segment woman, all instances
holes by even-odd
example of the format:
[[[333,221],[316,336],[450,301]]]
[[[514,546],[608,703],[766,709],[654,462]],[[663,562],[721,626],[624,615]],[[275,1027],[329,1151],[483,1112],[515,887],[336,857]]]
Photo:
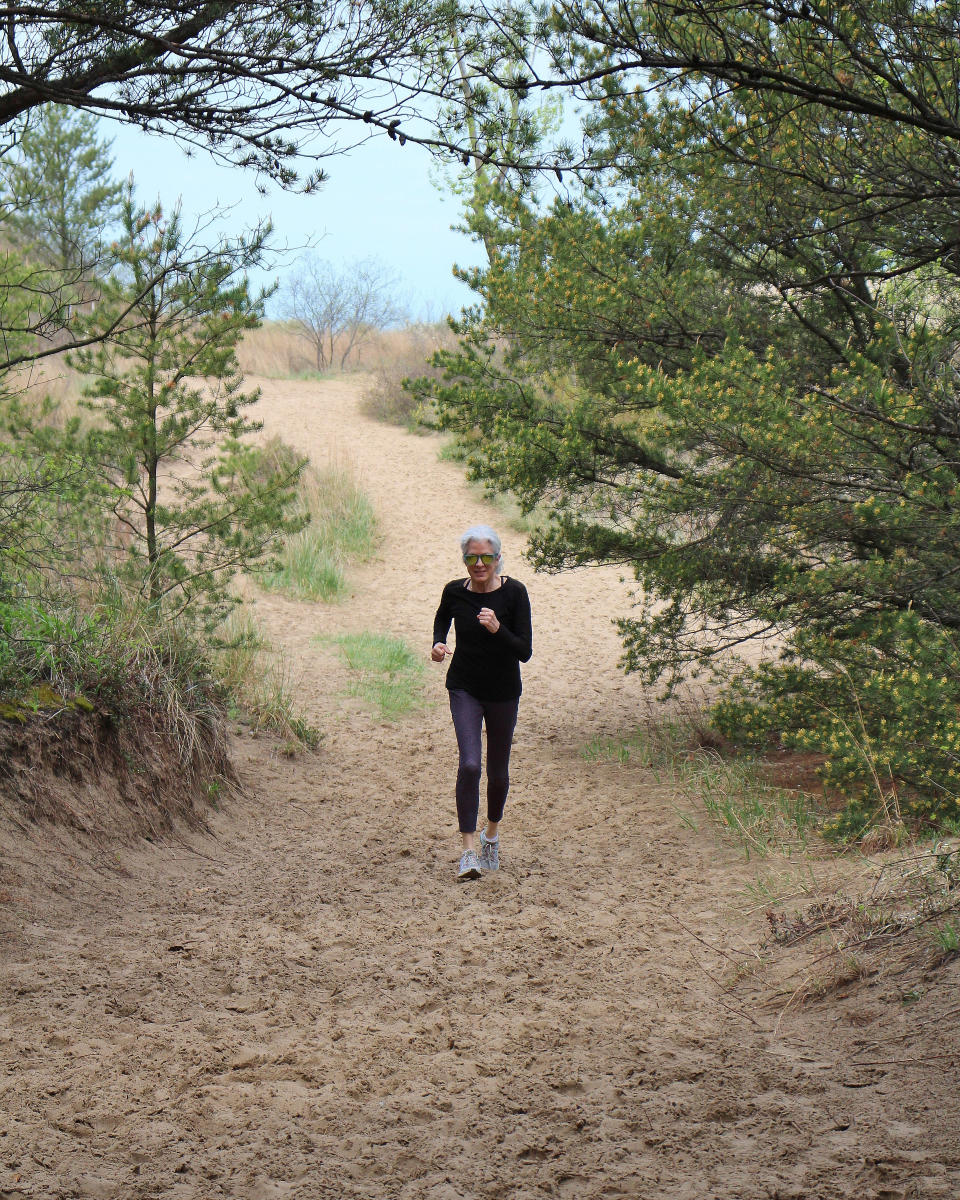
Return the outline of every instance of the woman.
[[[456,800],[462,851],[457,875],[460,882],[478,878],[482,871],[499,869],[499,827],[509,786],[508,766],[521,689],[520,662],[528,662],[532,652],[531,614],[526,588],[516,580],[502,575],[501,539],[490,526],[479,525],[467,530],[460,539],[461,551],[469,576],[451,581],[444,588],[435,618],[431,658],[438,663],[453,653],[446,680],[459,751]],[[481,770],[481,729],[485,723],[487,738],[487,826],[479,833],[480,849],[477,855],[476,840]],[[452,620],[457,644],[452,653],[445,641]]]

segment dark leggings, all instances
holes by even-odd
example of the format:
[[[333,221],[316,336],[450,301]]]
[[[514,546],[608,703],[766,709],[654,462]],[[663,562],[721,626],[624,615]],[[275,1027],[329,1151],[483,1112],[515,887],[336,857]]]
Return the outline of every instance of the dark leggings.
[[[475,833],[479,812],[479,792],[482,753],[481,730],[485,722],[487,737],[487,817],[490,822],[499,822],[502,818],[509,785],[508,769],[513,735],[517,718],[519,699],[495,702],[478,700],[463,690],[451,689],[449,693],[450,706],[459,749],[459,764],[456,785],[456,800],[460,832]]]

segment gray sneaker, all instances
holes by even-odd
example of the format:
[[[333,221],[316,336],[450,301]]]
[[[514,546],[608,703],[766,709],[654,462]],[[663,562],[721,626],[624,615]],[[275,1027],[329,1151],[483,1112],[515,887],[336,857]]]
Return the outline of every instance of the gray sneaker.
[[[489,871],[495,871],[499,869],[499,840],[491,841],[487,839],[485,832],[481,830],[479,835],[480,847],[478,858],[481,869]]]
[[[481,867],[476,853],[472,850],[465,850],[460,859],[457,877],[458,881],[464,881],[478,879],[481,874]]]

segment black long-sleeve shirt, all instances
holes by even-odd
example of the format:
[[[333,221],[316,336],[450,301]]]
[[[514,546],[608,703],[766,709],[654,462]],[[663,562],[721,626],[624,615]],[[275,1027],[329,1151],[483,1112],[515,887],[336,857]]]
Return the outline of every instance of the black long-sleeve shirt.
[[[477,699],[490,701],[509,700],[520,696],[522,687],[519,664],[530,659],[532,652],[532,633],[530,604],[525,586],[511,577],[503,577],[500,587],[491,592],[475,592],[468,589],[466,579],[453,580],[445,585],[434,622],[433,643],[444,642],[452,620],[456,635],[456,645],[446,677],[446,688],[464,690]],[[498,631],[493,635],[477,619],[482,607],[491,608],[500,623]]]

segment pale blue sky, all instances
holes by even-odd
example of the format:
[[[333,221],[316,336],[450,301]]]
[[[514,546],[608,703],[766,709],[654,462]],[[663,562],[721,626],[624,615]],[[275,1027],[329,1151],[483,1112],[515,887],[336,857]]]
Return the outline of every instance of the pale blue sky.
[[[260,216],[272,216],[277,242],[297,246],[315,240],[315,255],[339,265],[370,257],[380,260],[401,279],[400,297],[415,318],[437,319],[474,301],[471,291],[451,275],[454,262],[466,267],[482,262],[482,251],[464,234],[452,231],[460,212],[458,199],[430,182],[436,170],[428,153],[409,143],[404,148],[385,138],[371,140],[347,154],[330,158],[324,165],[331,178],[315,195],[303,196],[270,185],[266,197],[258,193],[253,171],[219,165],[200,149],[190,159],[174,141],[145,134],[137,128],[103,121],[102,136],[112,139],[117,177],[133,172],[140,201],[149,204],[157,198],[168,208],[181,196],[185,220],[219,206],[234,205],[223,225],[225,232],[236,233],[254,224]],[[295,250],[268,277],[281,277],[294,268]]]

